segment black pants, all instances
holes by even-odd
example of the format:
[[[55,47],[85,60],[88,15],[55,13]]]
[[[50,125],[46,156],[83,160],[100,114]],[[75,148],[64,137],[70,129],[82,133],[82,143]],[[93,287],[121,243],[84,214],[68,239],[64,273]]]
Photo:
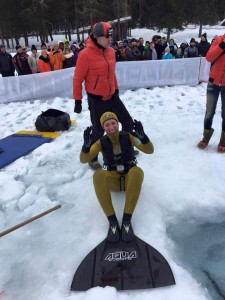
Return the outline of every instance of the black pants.
[[[91,94],[88,94],[88,102],[90,113],[90,117],[93,128],[92,139],[93,137],[93,143],[97,141],[99,139],[104,135],[104,130],[101,125],[100,120],[101,115],[106,112],[109,111],[114,112],[117,116],[119,121],[122,125],[122,130],[125,131],[130,132],[132,129],[132,118],[116,92],[110,99],[111,100],[102,100],[102,97]]]
[[[15,76],[14,72],[2,72],[2,77],[6,77]]]
[[[208,82],[207,91],[207,95],[206,110],[204,122],[204,129],[211,129],[214,115],[215,115],[217,103],[219,98],[219,95],[221,95],[221,101],[222,107],[221,111],[222,123],[222,130],[225,131],[225,87],[223,86],[217,86],[210,82]]]

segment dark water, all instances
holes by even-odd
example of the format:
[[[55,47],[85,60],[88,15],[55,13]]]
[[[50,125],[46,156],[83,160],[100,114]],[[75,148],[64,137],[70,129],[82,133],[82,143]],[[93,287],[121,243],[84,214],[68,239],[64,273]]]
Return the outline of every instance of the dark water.
[[[176,224],[170,225],[169,224],[167,232],[170,238],[174,241],[175,247],[175,255],[174,259],[181,265],[187,269],[204,287],[206,287],[212,300],[225,300],[225,222],[221,223],[207,223],[199,225],[199,224],[185,222],[184,220],[179,220]]]

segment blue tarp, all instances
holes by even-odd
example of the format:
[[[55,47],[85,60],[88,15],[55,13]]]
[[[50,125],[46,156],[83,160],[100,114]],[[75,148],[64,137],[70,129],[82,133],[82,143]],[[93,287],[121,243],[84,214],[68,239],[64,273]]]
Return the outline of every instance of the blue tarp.
[[[14,134],[0,140],[0,168],[2,168],[8,165],[17,159],[27,154],[32,151],[36,148],[45,143],[51,142],[53,138],[46,138],[38,135],[22,135]]]

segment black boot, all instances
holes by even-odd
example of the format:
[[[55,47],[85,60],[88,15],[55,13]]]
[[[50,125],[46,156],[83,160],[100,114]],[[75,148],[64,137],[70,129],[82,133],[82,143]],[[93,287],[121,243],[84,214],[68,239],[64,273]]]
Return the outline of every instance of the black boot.
[[[119,227],[117,219],[115,215],[113,215],[108,217],[109,221],[109,229],[107,239],[110,243],[117,243],[119,241],[120,237],[120,227]]]
[[[122,222],[121,233],[121,239],[126,242],[129,242],[133,240],[134,238],[134,233],[131,223],[131,219],[132,215],[124,213]]]

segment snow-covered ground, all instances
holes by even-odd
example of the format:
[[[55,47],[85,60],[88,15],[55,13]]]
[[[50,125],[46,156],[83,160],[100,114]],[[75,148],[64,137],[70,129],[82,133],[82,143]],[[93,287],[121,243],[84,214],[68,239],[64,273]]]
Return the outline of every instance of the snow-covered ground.
[[[224,154],[216,153],[216,147],[219,141],[221,128],[221,105],[219,101],[213,125],[215,132],[207,149],[201,152],[196,146],[202,136],[205,107],[206,82],[195,87],[184,86],[143,89],[135,91],[127,91],[120,96],[133,117],[142,121],[146,132],[156,148],[153,155],[139,154],[138,163],[145,173],[142,191],[133,218],[133,226],[136,234],[163,254],[170,264],[176,280],[175,286],[150,290],[118,292],[112,287],[94,288],[86,292],[70,293],[70,285],[74,274],[81,261],[93,248],[105,238],[108,228],[108,222],[102,211],[96,198],[92,182],[93,173],[87,165],[82,165],[79,161],[79,154],[83,141],[83,130],[91,123],[85,97],[81,115],[75,115],[73,111],[74,103],[72,99],[55,98],[48,102],[37,100],[33,103],[28,102],[0,104],[0,139],[22,129],[33,129],[37,115],[49,108],[55,108],[68,112],[72,119],[76,119],[78,123],[49,144],[45,144],[0,171],[0,232],[59,203],[62,205],[61,209],[5,236],[0,239],[0,298],[4,300],[82,300],[111,299],[126,300],[130,299],[153,300],[186,300],[221,299],[220,294],[224,294],[224,254],[225,250],[224,225],[225,208],[224,195]],[[124,193],[113,193],[113,202],[120,219],[124,203]],[[144,36],[143,31],[139,31],[138,36]],[[220,34],[217,29],[212,35]]]

